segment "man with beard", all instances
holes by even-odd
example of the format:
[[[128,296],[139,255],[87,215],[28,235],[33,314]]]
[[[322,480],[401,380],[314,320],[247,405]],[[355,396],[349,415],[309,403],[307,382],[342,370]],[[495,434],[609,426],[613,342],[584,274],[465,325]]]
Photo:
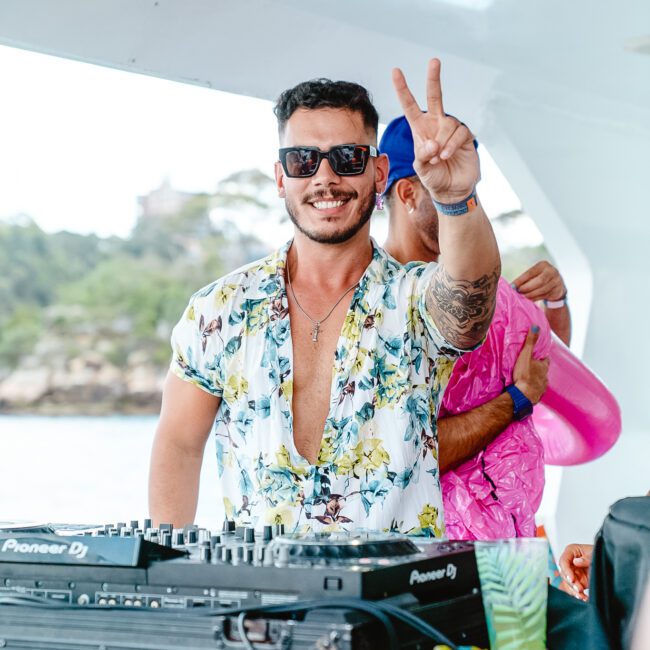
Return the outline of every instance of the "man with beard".
[[[461,539],[479,539],[535,535],[535,513],[541,500],[544,483],[544,464],[542,443],[529,416],[545,390],[548,361],[539,359],[550,351],[549,324],[553,325],[568,344],[570,322],[563,281],[556,269],[546,262],[540,262],[514,281],[519,293],[502,278],[499,283],[495,316],[485,344],[481,348],[466,355],[455,365],[439,414],[438,429],[444,509],[448,535]],[[388,125],[382,137],[379,150],[389,156],[390,170],[385,193],[389,214],[389,234],[384,248],[403,265],[415,260],[437,262],[441,253],[439,237],[439,218],[434,204],[415,173],[413,135],[406,117],[398,117]],[[546,300],[549,322],[531,301]]]
[[[427,113],[420,110],[399,69],[392,74],[395,89],[416,136],[416,171],[440,211],[440,243],[446,263],[405,270],[369,239],[369,221],[377,195],[384,191],[389,161],[376,150],[378,116],[365,89],[357,84],[316,79],[283,92],[275,106],[281,146],[275,171],[278,190],[296,229],[294,239],[265,259],[235,271],[196,293],[172,334],[173,359],[164,390],[161,417],[151,456],[150,505],[153,518],[182,526],[194,520],[204,445],[214,424],[220,489],[226,516],[253,524],[284,523],[287,530],[386,529],[435,537],[445,534],[438,470],[435,416],[454,358],[479,345],[489,329],[501,263],[492,229],[475,193],[480,166],[469,129],[443,111],[439,60],[433,59],[427,68]]]

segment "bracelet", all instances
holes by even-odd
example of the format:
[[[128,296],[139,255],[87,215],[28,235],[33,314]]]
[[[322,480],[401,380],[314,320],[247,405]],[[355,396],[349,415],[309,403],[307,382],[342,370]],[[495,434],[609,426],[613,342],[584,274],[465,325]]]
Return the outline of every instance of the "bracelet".
[[[558,309],[563,308],[568,306],[567,294],[566,291],[564,295],[561,299],[554,301],[550,301],[545,299],[543,302],[545,307],[549,309]]]
[[[437,211],[442,214],[449,216],[457,216],[468,213],[476,207],[478,203],[475,187],[467,198],[459,202],[451,204],[445,204],[437,202],[432,198],[433,203]]]

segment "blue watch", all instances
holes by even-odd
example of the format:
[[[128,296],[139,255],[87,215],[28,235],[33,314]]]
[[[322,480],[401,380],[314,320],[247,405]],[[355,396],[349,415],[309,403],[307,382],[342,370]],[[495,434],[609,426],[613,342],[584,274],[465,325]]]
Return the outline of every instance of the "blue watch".
[[[508,392],[513,401],[514,411],[514,419],[520,421],[530,416],[533,412],[533,403],[513,384],[508,386],[504,389]]]

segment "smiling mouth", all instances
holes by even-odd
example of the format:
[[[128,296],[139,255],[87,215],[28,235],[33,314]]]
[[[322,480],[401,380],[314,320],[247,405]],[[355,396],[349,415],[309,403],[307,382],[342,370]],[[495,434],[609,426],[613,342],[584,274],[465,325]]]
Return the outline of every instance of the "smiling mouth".
[[[317,201],[310,204],[317,209],[320,210],[335,209],[340,207],[344,205],[349,199],[345,200]]]

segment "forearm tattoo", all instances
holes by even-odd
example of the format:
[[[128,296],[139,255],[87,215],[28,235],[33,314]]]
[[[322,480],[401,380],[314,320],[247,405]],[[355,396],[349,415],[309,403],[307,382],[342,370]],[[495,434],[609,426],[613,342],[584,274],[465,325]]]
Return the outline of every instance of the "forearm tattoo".
[[[443,265],[440,265],[434,274],[427,290],[426,299],[427,308],[444,338],[457,347],[463,349],[472,347],[482,340],[489,328],[495,310],[497,286],[499,278],[499,268],[495,267],[491,274],[483,276],[476,281],[455,280],[449,275]]]

